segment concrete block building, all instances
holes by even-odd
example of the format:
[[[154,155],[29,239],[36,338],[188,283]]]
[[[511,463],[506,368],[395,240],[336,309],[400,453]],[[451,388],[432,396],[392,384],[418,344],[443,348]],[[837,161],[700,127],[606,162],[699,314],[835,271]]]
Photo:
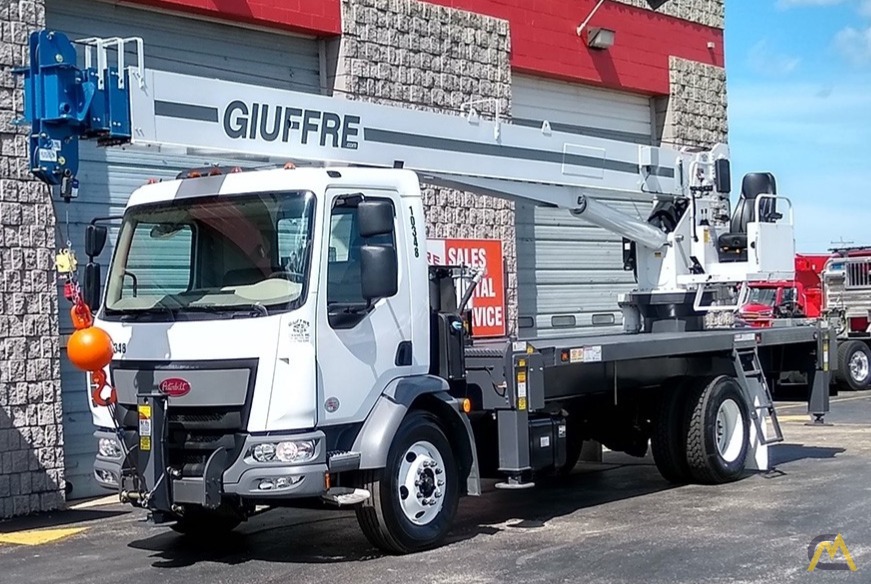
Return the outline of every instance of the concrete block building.
[[[96,449],[84,376],[68,363],[62,352],[71,327],[53,269],[54,252],[68,238],[81,250],[83,228],[93,216],[119,215],[130,192],[151,177],[171,178],[181,169],[238,160],[216,160],[195,152],[83,147],[79,198],[66,205],[28,175],[26,130],[11,123],[22,114],[22,91],[10,69],[25,64],[28,33],[43,26],[62,31],[73,37],[141,36],[145,41],[146,67],[419,109],[458,112],[461,106],[475,101],[480,111],[534,127],[546,120],[557,130],[636,143],[704,147],[727,140],[726,93],[723,46],[724,0],[671,0],[654,12],[648,0],[605,0],[579,36],[578,29],[596,7],[597,0],[166,0],[6,0],[0,10],[0,359],[0,518],[54,509],[70,500],[100,494],[92,478],[91,462]],[[429,237],[500,238],[505,254],[508,330],[519,337],[596,333],[620,330],[615,295],[632,288],[632,275],[622,270],[620,238],[571,217],[569,213],[432,187],[425,188]],[[648,208],[641,197],[609,201],[618,208],[644,216]],[[590,47],[597,31],[605,44]]]

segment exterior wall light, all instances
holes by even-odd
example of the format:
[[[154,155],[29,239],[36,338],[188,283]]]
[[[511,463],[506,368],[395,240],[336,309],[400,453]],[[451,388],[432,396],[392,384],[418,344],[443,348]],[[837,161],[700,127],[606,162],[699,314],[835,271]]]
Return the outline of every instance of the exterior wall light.
[[[593,49],[602,50],[606,50],[612,47],[615,42],[616,32],[608,29],[594,27],[587,30],[587,46]]]

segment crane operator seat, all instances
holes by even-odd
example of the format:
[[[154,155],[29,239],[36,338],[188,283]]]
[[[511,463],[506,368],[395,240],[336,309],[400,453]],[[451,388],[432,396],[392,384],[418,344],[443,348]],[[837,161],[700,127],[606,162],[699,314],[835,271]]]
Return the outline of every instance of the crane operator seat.
[[[732,214],[729,232],[720,236],[718,240],[720,262],[742,262],[748,260],[748,224],[755,221],[768,222],[775,222],[781,217],[776,211],[776,199],[766,198],[761,201],[759,207],[760,217],[756,218],[756,199],[761,194],[776,195],[776,184],[774,175],[770,173],[749,173],[743,177],[741,194]]]

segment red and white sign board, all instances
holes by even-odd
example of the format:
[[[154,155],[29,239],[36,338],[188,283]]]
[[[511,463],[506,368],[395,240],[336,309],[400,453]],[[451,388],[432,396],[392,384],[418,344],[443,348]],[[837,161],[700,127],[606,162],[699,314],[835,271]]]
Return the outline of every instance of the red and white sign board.
[[[485,274],[477,286],[472,297],[472,328],[474,337],[502,337],[506,335],[506,311],[503,251],[501,240],[477,239],[427,239],[428,261],[430,265],[483,267]]]

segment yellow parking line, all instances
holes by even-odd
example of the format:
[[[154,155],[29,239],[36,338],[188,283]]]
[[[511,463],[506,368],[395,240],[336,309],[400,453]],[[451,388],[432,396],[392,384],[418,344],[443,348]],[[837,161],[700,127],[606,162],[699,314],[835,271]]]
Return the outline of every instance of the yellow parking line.
[[[87,528],[59,528],[57,529],[47,529],[31,530],[8,533],[0,533],[0,544],[8,544],[33,546],[56,542],[84,531]]]
[[[96,499],[88,500],[84,502],[70,506],[69,508],[73,510],[89,509],[96,507],[110,505],[119,503],[119,497],[116,493],[115,495],[110,495]]]
[[[778,416],[779,421],[784,422],[793,422],[810,421],[811,417],[806,414],[804,415],[784,415]]]

